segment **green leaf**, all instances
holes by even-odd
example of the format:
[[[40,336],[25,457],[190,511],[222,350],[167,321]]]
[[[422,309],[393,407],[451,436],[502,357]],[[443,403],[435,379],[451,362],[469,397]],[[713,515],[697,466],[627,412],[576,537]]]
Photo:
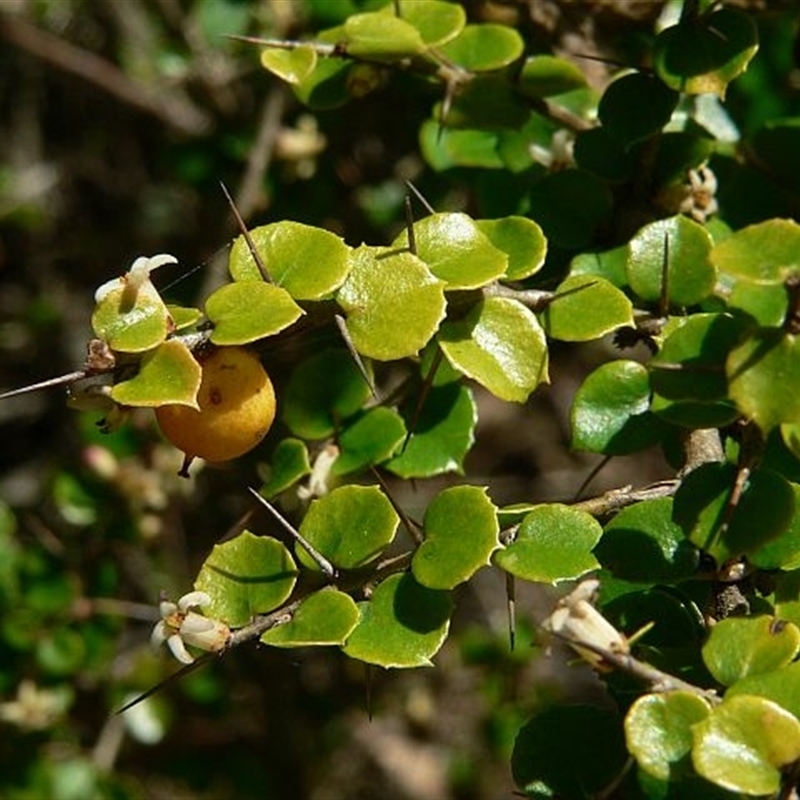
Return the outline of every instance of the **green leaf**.
[[[620,183],[631,178],[639,165],[637,148],[627,148],[604,127],[596,127],[577,132],[573,150],[576,163],[580,168],[597,177],[613,183]]]
[[[341,452],[332,469],[334,475],[342,475],[358,471],[366,467],[384,462],[393,455],[406,436],[405,422],[395,410],[379,406],[365,412],[353,420],[342,432],[338,438],[338,445]]]
[[[399,518],[391,503],[379,487],[350,485],[336,488],[328,494],[312,502],[300,526],[300,532],[310,544],[335,566],[342,569],[355,569],[376,559],[393,540],[399,523]],[[310,569],[317,565],[303,548],[297,547],[298,560]]]
[[[171,304],[167,304],[168,311],[172,320],[176,332],[195,325],[202,318],[202,312],[198,309]]]
[[[313,110],[328,110],[340,107],[347,103],[350,98],[348,90],[348,78],[354,66],[351,61],[343,58],[330,57],[318,60],[316,65],[312,72],[298,84],[293,86],[295,94],[304,105]]]
[[[352,658],[387,668],[409,668],[433,665],[431,659],[441,647],[447,636],[453,605],[449,592],[426,588],[417,583],[410,573],[401,573],[389,577],[376,587],[369,601],[359,604],[360,620],[343,648],[344,653]]]
[[[530,107],[517,92],[504,73],[483,73],[475,76],[458,90],[448,107],[443,100],[433,108],[434,117],[446,125],[448,129],[478,129],[492,131],[517,131],[523,129],[531,117]]]
[[[739,309],[754,319],[758,325],[764,327],[778,327],[783,324],[787,314],[788,306],[788,296],[785,286],[779,283],[771,284],[758,283],[748,280],[737,280],[733,284],[727,297],[727,305],[729,309]]]
[[[376,248],[363,246],[351,252],[351,271],[335,298],[346,314],[348,330],[356,349],[363,355],[382,361],[394,360],[416,355],[433,336],[445,314],[444,284],[434,276],[422,260],[410,253],[388,254],[383,257]]]
[[[625,147],[645,139],[662,129],[669,121],[679,99],[679,94],[667,87],[660,79],[636,72],[624,75],[611,83],[602,96],[598,108],[598,116],[604,128]]]
[[[604,567],[610,570],[616,578],[643,583],[659,583],[672,584],[691,577],[696,573],[700,561],[698,551],[685,537],[682,529],[672,520],[673,498],[658,498],[638,503],[621,510],[606,526],[602,538],[594,549],[594,553]]]
[[[709,257],[721,274],[755,283],[772,284],[783,283],[788,275],[800,269],[800,225],[792,219],[771,219],[740,229],[714,246]]]
[[[307,448],[304,441],[293,438],[287,438],[280,441],[273,452],[270,462],[270,473],[269,478],[261,489],[261,494],[267,498],[273,498],[293,485],[312,472]]]
[[[464,213],[436,213],[413,224],[417,255],[428,267],[435,276],[446,283],[446,290],[479,288],[503,276],[509,264],[509,258],[502,250],[497,248],[482,231],[478,223]],[[404,230],[393,244],[394,248],[408,248],[408,233]]]
[[[463,374],[475,380],[501,399],[523,403],[540,382],[548,382],[547,363],[547,346],[545,336],[534,314],[519,302],[505,298],[489,297],[477,303],[463,319],[443,324],[439,339],[441,348],[452,365]]]
[[[678,320],[666,336],[659,351],[650,361],[650,382],[654,391],[667,399],[676,400],[695,400],[708,402],[727,398],[728,389],[725,371],[725,363],[728,355],[741,338],[748,325],[746,321],[728,314],[699,313]]]
[[[482,567],[490,564],[491,554],[499,548],[497,510],[482,488],[471,486],[460,486],[447,489],[438,494],[427,508],[424,520],[425,539],[415,552],[412,561],[412,571],[415,578],[420,584],[432,589],[451,589],[467,580]]]
[[[217,345],[240,345],[273,335],[290,326],[305,313],[285,290],[259,280],[245,280],[224,285],[208,297],[205,304],[206,314],[214,325],[210,340]]]
[[[494,563],[511,574],[528,581],[554,584],[566,580],[574,580],[600,566],[592,551],[602,535],[602,527],[589,513],[560,504],[544,504],[536,507],[522,519],[516,538],[505,549],[494,554]]]
[[[800,717],[800,662],[794,662],[786,666],[766,673],[749,675],[733,684],[726,692],[726,698],[732,698],[742,695],[750,695],[762,697],[775,703],[785,709],[796,717]]]
[[[547,242],[540,227],[533,221],[524,217],[512,216],[491,220],[476,220],[475,225],[489,240],[493,246],[508,255],[508,264],[503,277],[510,281],[518,281],[537,273],[544,264],[547,248]]]
[[[778,791],[781,785],[780,768],[800,758],[800,721],[780,706],[763,698],[751,696],[735,696],[714,707],[708,717],[693,727],[694,743],[692,755],[695,769],[704,778],[731,791],[737,791],[752,795],[767,795]]]
[[[684,691],[673,691],[660,694],[647,694],[638,698],[630,708],[625,719],[625,734],[628,749],[642,770],[662,781],[674,780],[689,773],[693,742],[692,727],[707,717],[711,708],[709,702],[696,694]]]
[[[427,48],[419,32],[412,24],[397,16],[378,12],[368,12],[349,16],[344,23],[345,47],[348,54],[354,58],[385,61],[393,61],[411,57],[423,53]]]
[[[443,131],[440,120],[428,119],[421,126],[419,135],[421,151],[426,162],[436,171],[444,171],[456,166],[475,167],[490,169],[498,169],[503,167],[504,163],[497,151],[498,143],[498,133],[490,130],[459,130],[448,127]]]
[[[795,511],[788,528],[782,533],[759,548],[748,556],[748,560],[756,567],[766,570],[782,569],[787,570],[794,570],[800,568],[800,485],[792,482],[791,486],[795,501],[794,507]]]
[[[114,401],[124,406],[143,407],[156,407],[167,404],[177,404],[198,408],[197,395],[202,379],[202,369],[186,345],[178,339],[172,339],[163,343],[143,357],[138,371],[134,377],[116,384],[111,388],[111,396]]]
[[[371,395],[371,391],[348,351],[341,349],[328,349],[312,355],[297,366],[290,377],[285,390],[282,419],[294,434],[304,439],[323,439],[334,433],[340,421],[355,414]]]
[[[466,13],[462,5],[440,0],[401,0],[399,4],[400,14],[403,20],[414,26],[419,32],[424,42],[429,48],[441,46],[455,37],[462,31],[466,23]],[[394,6],[390,4],[383,9],[384,13],[394,14]]]
[[[549,55],[538,55],[527,58],[518,78],[518,89],[525,97],[543,98],[566,93],[586,86],[586,77],[582,70],[572,62],[565,59]]]
[[[574,257],[570,263],[570,275],[591,275],[603,278],[618,288],[623,288],[627,286],[626,266],[628,257],[627,245],[622,245],[609,250],[582,253]]]
[[[609,710],[589,705],[554,705],[538,713],[526,722],[517,735],[511,759],[511,768],[515,783],[528,797],[543,798],[585,798],[601,792],[620,774],[628,757],[619,718]]]
[[[712,245],[711,237],[704,227],[686,217],[680,215],[648,224],[638,231],[628,245],[629,257],[626,272],[630,286],[639,297],[648,302],[655,302],[660,299],[666,280],[666,297],[671,304],[682,306],[695,305],[710,296],[716,283],[716,271],[709,258]]]
[[[292,221],[281,221],[253,229],[248,233],[273,282],[284,289],[296,300],[317,300],[328,296],[341,286],[348,273],[350,248],[336,235],[322,229]],[[229,258],[229,271],[235,281],[264,279],[242,235],[234,241]]]
[[[745,677],[771,672],[790,664],[800,650],[800,629],[790,622],[779,620],[771,616],[761,615],[754,617],[740,618],[732,617],[721,620],[711,629],[710,635],[702,649],[703,661],[714,678],[724,686],[730,686]]]
[[[194,585],[196,590],[206,592],[211,598],[211,604],[203,609],[206,616],[220,620],[232,627],[240,627],[251,622],[254,616],[272,611],[279,606],[290,596],[296,582],[297,568],[289,552],[280,541],[269,537],[257,536],[246,530],[235,538],[215,546],[201,568]]]
[[[661,440],[666,427],[650,411],[650,390],[647,368],[638,362],[626,360],[616,360],[600,366],[585,379],[574,396],[570,417],[572,436],[571,445],[573,449],[615,455],[622,455],[642,450]]]
[[[662,31],[654,42],[653,57],[657,74],[669,87],[687,94],[699,94],[714,93],[723,99],[729,83],[744,72],[758,48],[757,31],[752,18],[743,12],[731,9],[722,9],[710,14],[703,14],[696,18],[687,19]]]
[[[305,598],[287,623],[272,628],[260,636],[261,643],[273,646],[289,648],[309,646],[342,645],[358,623],[359,613],[357,606],[350,596],[332,587],[326,587]]]
[[[261,53],[261,64],[265,69],[290,84],[296,85],[308,78],[315,68],[317,63],[317,53],[312,45],[302,45],[292,50],[286,50],[275,48],[265,48]]]
[[[796,390],[800,383],[800,339],[795,335],[772,328],[760,328],[755,331],[730,353],[726,365],[730,394],[744,418],[754,421],[764,433],[781,424],[794,424],[800,422],[800,393]]]
[[[765,469],[754,470],[744,484],[735,506],[730,505],[737,474],[735,465],[720,463],[706,463],[690,472],[683,480],[674,498],[673,518],[693,543],[710,554],[720,565],[732,558],[755,551],[787,529],[794,512],[794,492],[791,485],[778,473]]]
[[[603,181],[583,169],[568,169],[549,174],[532,186],[528,196],[529,214],[542,228],[551,246],[576,250],[590,247],[598,233],[610,220],[612,209],[611,191]]]
[[[451,62],[471,72],[482,72],[502,69],[515,61],[524,53],[524,43],[522,37],[515,29],[505,25],[487,23],[466,25],[457,37],[447,42],[441,49],[442,55]]]
[[[587,341],[599,338],[620,327],[633,325],[633,306],[624,293],[602,278],[578,275],[566,278],[555,290],[555,296],[542,315],[543,328],[549,337],[566,341]]]
[[[390,471],[403,478],[417,478],[430,477],[449,472],[463,472],[464,459],[474,443],[474,432],[477,421],[477,409],[472,393],[468,387],[452,383],[432,388],[426,398],[409,440],[397,455],[384,465]]]

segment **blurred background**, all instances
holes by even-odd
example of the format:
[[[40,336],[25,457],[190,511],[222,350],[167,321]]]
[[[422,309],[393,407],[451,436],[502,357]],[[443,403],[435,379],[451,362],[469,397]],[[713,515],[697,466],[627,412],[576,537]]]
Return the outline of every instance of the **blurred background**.
[[[508,650],[504,579],[488,569],[458,595],[453,635],[431,670],[372,674],[335,652],[243,648],[193,673],[121,716],[114,710],[176,670],[177,663],[148,645],[161,591],[174,599],[188,591],[202,559],[251,508],[244,487],[257,481],[271,441],[239,463],[201,470],[189,482],[176,477],[182,456],[161,440],[148,413],[137,414],[124,429],[105,437],[96,429],[97,416],[68,409],[62,388],[0,401],[0,796],[11,800],[307,798],[311,800],[501,798],[513,795],[508,760],[516,731],[540,698],[575,689],[533,646],[534,623],[548,602],[539,592],[521,590],[518,645]],[[157,284],[170,300],[196,304],[224,277],[227,251],[237,230],[220,185],[227,186],[248,226],[289,218],[335,231],[351,245],[387,243],[402,226],[406,179],[413,181],[434,208],[487,216],[502,212],[509,176],[481,168],[433,171],[421,158],[417,131],[439,95],[401,75],[386,88],[336,111],[311,113],[259,65],[259,50],[228,35],[292,38],[336,24],[349,13],[382,4],[344,0],[0,0],[0,389],[10,389],[81,368],[85,357],[95,287],[127,270],[137,256],[171,252],[181,263],[159,270]],[[466,473],[499,503],[570,498],[600,460],[569,452],[567,418],[571,393],[591,366],[609,355],[603,348],[562,349],[554,351],[552,384],[523,407],[508,407],[478,392],[481,421]],[[662,1],[473,0],[465,4],[472,21],[500,21],[519,27],[534,52],[603,57],[636,64],[653,36]],[[732,90],[728,106],[745,133],[769,117],[799,113],[797,2],[741,2],[754,13],[762,30],[762,54]],[[660,456],[617,460],[592,483],[592,492],[627,483],[644,484],[670,473]],[[401,488],[400,501],[416,512],[442,483]],[[613,67],[582,57],[577,62],[599,92]],[[292,364],[292,348],[269,356],[278,372]],[[585,674],[583,692],[597,689]]]

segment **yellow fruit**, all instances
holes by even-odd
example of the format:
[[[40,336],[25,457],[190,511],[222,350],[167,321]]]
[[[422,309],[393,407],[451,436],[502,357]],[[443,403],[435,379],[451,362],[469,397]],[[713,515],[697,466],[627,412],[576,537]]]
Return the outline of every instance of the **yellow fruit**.
[[[197,398],[199,410],[183,405],[165,405],[156,409],[156,417],[162,433],[178,448],[186,454],[183,474],[192,458],[198,457],[211,461],[223,461],[236,458],[252,449],[263,439],[275,418],[276,402],[273,386],[258,357],[243,347],[218,347],[201,360],[202,379]]]

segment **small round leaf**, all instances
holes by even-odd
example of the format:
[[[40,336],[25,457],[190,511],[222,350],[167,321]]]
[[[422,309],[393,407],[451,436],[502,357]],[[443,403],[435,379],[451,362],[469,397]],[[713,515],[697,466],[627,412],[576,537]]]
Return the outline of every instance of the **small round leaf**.
[[[252,621],[253,617],[273,610],[279,606],[290,596],[296,582],[297,568],[289,552],[280,541],[269,537],[256,536],[247,530],[235,538],[215,546],[201,568],[194,585],[196,590],[206,592],[211,598],[211,604],[203,609],[208,617],[218,619],[233,627],[240,627]]]
[[[444,284],[432,274],[423,261],[410,253],[391,254],[384,257],[374,248],[363,246],[351,252],[351,271],[336,297],[337,301],[346,314],[348,330],[354,346],[361,354],[377,360],[388,361],[416,355],[433,336],[445,314]]]
[[[431,659],[441,647],[447,636],[453,606],[450,593],[421,586],[409,572],[389,576],[373,591],[370,601],[359,604],[360,619],[343,648],[344,653],[352,658],[387,668],[409,668],[433,665]]]
[[[565,59],[549,55],[538,55],[526,59],[518,79],[518,89],[524,96],[542,98],[565,93],[577,89],[586,87],[586,77],[583,71],[574,63]]]
[[[354,58],[387,61],[393,61],[421,54],[427,49],[419,31],[412,24],[397,16],[378,12],[368,12],[349,16],[344,25],[345,45],[347,53]]]
[[[275,334],[290,326],[305,313],[285,290],[259,280],[246,280],[226,284],[209,296],[205,305],[206,316],[215,324],[210,340],[217,345],[241,345]]]
[[[342,645],[355,627],[359,618],[358,608],[350,596],[331,587],[326,587],[306,597],[294,613],[290,621],[266,631],[260,638],[261,643],[273,646],[289,648],[309,646]]]
[[[694,743],[692,757],[695,769],[702,777],[728,790],[753,795],[768,795],[778,791],[781,784],[780,768],[800,758],[800,721],[779,705],[760,697],[740,695],[728,698],[693,728]]]
[[[540,382],[548,382],[546,338],[534,314],[520,303],[511,299],[490,297],[477,303],[463,319],[443,324],[439,340],[441,348],[452,365],[463,374],[475,380],[501,399],[523,403]]]
[[[342,475],[355,472],[371,465],[380,464],[391,457],[403,441],[406,435],[405,423],[397,412],[389,408],[379,406],[365,412],[344,428],[338,438],[340,453],[333,467],[333,475]]]
[[[377,486],[361,486],[351,485],[336,488],[328,494],[312,502],[300,526],[300,532],[310,544],[335,566],[344,569],[352,569],[365,565],[379,556],[394,538],[399,521],[398,516],[385,494]],[[298,560],[309,568],[314,568],[316,564],[302,547],[297,547]]]
[[[419,32],[424,42],[429,48],[440,46],[457,36],[463,29],[466,23],[466,13],[462,5],[440,0],[401,0],[399,4],[400,14],[403,20],[414,26]],[[394,13],[394,7],[390,5],[385,7],[385,13]]]
[[[487,23],[466,25],[457,37],[447,42],[441,49],[443,55],[450,61],[472,72],[481,72],[501,69],[516,61],[524,51],[524,43],[522,37],[515,29],[505,25]]]
[[[279,442],[274,451],[269,465],[270,469],[269,477],[260,492],[267,498],[272,498],[289,488],[303,478],[311,473],[308,450],[304,441],[293,438],[287,438]]]
[[[537,273],[544,264],[547,248],[547,242],[540,227],[532,220],[514,215],[492,220],[475,220],[476,226],[489,240],[494,247],[508,255],[508,262],[504,278],[511,281],[518,281]]]
[[[317,53],[312,45],[302,45],[292,50],[286,50],[275,48],[267,48],[262,51],[260,60],[263,67],[270,72],[288,83],[295,85],[306,79],[313,71],[317,63]]]
[[[545,504],[536,507],[523,518],[516,537],[506,548],[494,554],[494,563],[511,574],[528,581],[554,584],[566,580],[574,580],[600,566],[592,551],[602,535],[602,527],[589,513],[560,504]]]
[[[425,539],[415,552],[412,562],[412,573],[420,584],[432,589],[451,589],[467,580],[482,567],[489,565],[491,554],[499,547],[497,510],[482,488],[471,486],[460,486],[447,489],[438,494],[427,508],[424,521]]]
[[[668,302],[680,306],[691,306],[704,300],[713,292],[717,275],[709,257],[712,245],[711,237],[703,226],[683,216],[677,216],[650,223],[639,230],[628,245],[629,257],[626,272],[630,286],[639,297],[648,302],[657,302],[665,290]]]

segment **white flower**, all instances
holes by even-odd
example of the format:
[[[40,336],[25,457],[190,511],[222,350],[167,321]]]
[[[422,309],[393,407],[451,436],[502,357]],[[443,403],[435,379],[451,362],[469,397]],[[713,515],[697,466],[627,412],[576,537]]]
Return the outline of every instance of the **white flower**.
[[[209,618],[190,609],[210,605],[211,599],[207,593],[200,591],[193,591],[182,596],[177,603],[166,600],[161,601],[159,608],[162,619],[154,627],[151,638],[155,645],[166,643],[175,658],[185,664],[192,664],[195,658],[186,650],[186,644],[208,652],[219,652],[226,647],[231,635],[230,628],[220,620]]]
[[[50,727],[66,709],[70,701],[70,695],[68,691],[63,691],[39,688],[31,680],[24,680],[18,685],[16,699],[0,703],[0,720],[10,723],[29,730],[41,730]]]
[[[138,257],[133,263],[130,269],[124,276],[112,279],[103,284],[96,290],[95,300],[98,304],[114,290],[122,288],[131,291],[134,299],[140,288],[149,284],[149,276],[151,271],[165,264],[178,263],[177,257],[167,254],[159,254],[151,257]]]

